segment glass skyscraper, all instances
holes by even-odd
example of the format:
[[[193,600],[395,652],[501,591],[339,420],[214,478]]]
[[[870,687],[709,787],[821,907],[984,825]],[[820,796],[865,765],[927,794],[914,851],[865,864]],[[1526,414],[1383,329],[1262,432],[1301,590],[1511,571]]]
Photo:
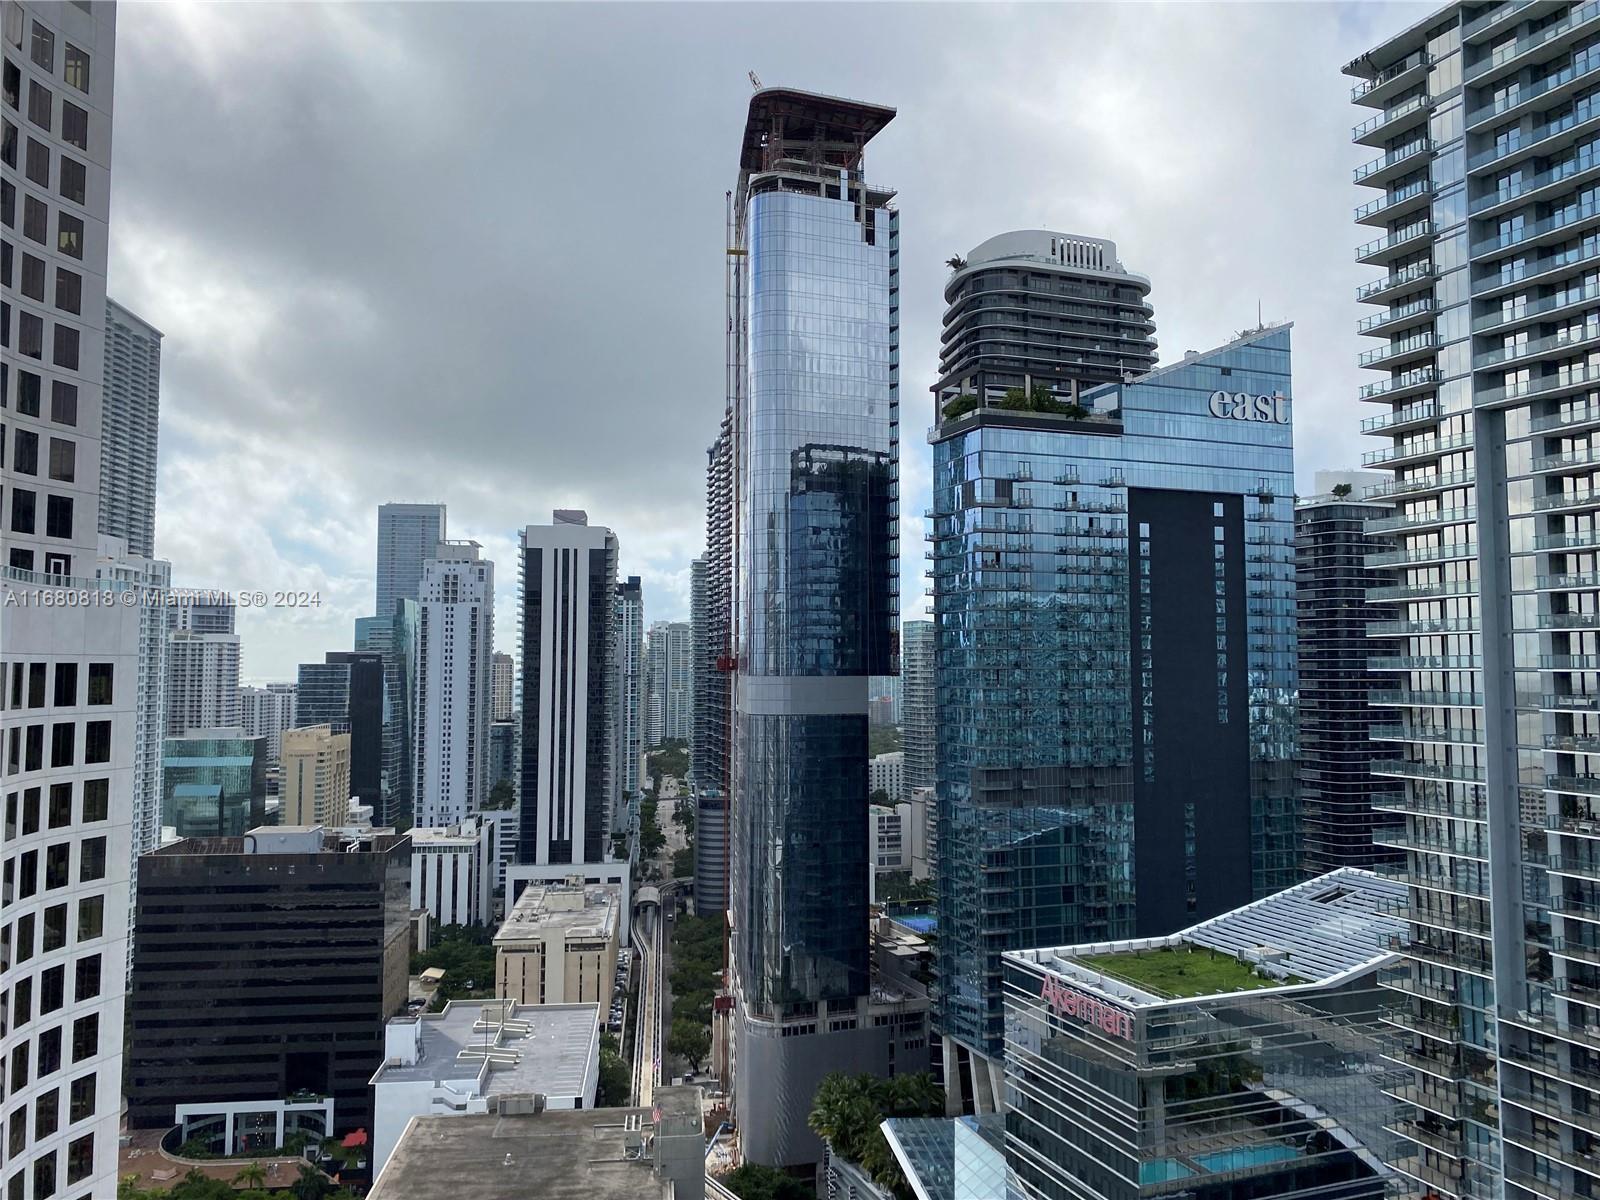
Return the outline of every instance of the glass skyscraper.
[[[1219,348],[1125,382],[1037,398],[1018,388],[998,403],[962,404],[942,395],[934,443],[932,547],[936,646],[939,940],[938,997],[948,1090],[963,1087],[962,1051],[972,1068],[971,1102],[981,1112],[999,1104],[1003,1024],[1000,954],[1007,949],[1165,934],[1293,883],[1296,877],[1294,598],[1290,327],[1256,329]]]
[[[1389,1052],[1408,1111],[1394,1163],[1417,1194],[1501,1198],[1592,1196],[1600,1186],[1600,685],[1600,49],[1600,4],[1506,2],[1445,5],[1348,65],[1361,115],[1351,137],[1375,156],[1354,172],[1365,192],[1354,219],[1366,228],[1355,258],[1376,270],[1356,298],[1373,306],[1358,331],[1374,340],[1358,361],[1377,372],[1360,396],[1378,407],[1362,426],[1381,441],[1366,461],[1395,475],[1377,490],[1397,508],[1366,527],[1392,541],[1382,563],[1399,577],[1374,589],[1404,647],[1385,666],[1394,681],[1373,700],[1385,713],[1373,736],[1386,743],[1379,770],[1401,790],[1408,899],[1407,965],[1391,980],[1404,1002]]]
[[[805,1124],[815,1085],[829,1069],[893,1070],[868,1048],[884,1039],[861,1014],[869,991],[867,677],[893,673],[897,630],[898,220],[889,192],[863,178],[863,146],[893,118],[893,109],[771,87],[751,98],[731,222],[734,323],[730,369],[735,443],[735,650],[731,920],[736,1016],[735,1102],[747,1161],[784,1165],[820,1159],[820,1146]]]

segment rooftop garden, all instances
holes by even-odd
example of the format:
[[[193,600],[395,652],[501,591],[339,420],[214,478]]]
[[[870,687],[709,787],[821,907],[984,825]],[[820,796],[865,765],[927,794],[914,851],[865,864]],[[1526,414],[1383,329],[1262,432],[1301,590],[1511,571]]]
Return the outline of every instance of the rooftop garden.
[[[1021,388],[1009,388],[996,406],[999,410],[1052,414],[1080,420],[1091,416],[1090,411],[1080,404],[1061,401],[1054,396],[1049,387],[1036,383],[1028,392]],[[962,394],[947,402],[941,411],[942,420],[951,420],[980,407],[980,398],[974,394]]]
[[[1281,986],[1304,981],[1292,976],[1282,980],[1261,977],[1253,965],[1220,951],[1201,946],[1184,945],[1077,957],[1073,962],[1158,996],[1175,999]]]

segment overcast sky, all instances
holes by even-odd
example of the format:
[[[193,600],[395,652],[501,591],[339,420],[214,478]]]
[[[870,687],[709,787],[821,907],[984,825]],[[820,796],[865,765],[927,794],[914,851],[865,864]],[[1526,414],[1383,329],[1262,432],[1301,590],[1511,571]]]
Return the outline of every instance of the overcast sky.
[[[1314,471],[1360,461],[1355,287],[1376,273],[1355,263],[1351,168],[1376,153],[1348,141],[1356,113],[1340,66],[1429,10],[1413,4],[925,5],[350,4],[122,5],[119,14],[110,294],[165,331],[156,548],[181,586],[320,592],[320,609],[240,615],[246,679],[293,678],[295,664],[350,645],[353,619],[373,610],[376,506],[385,500],[446,501],[451,536],[478,539],[498,567],[498,645],[515,652],[516,530],[559,507],[581,507],[620,535],[622,572],[644,577],[647,620],[687,618],[688,562],[703,546],[703,456],[722,412],[724,213],[754,71],[765,81],[894,105],[900,114],[869,148],[868,175],[899,190],[902,289],[902,541],[906,616],[920,614],[931,401],[946,259],[1003,230],[1039,226],[1114,239],[1127,266],[1151,277],[1162,362],[1223,342],[1263,317],[1294,322],[1297,463],[1304,492]]]

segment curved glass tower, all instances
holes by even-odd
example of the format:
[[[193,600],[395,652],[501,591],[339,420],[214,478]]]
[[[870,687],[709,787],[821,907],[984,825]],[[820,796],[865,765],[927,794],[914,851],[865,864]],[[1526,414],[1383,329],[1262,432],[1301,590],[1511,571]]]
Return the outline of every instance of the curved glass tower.
[[[888,191],[868,185],[862,176],[863,146],[894,116],[892,109],[783,89],[764,89],[751,98],[733,217],[737,330],[733,341],[735,623],[732,872],[732,962],[738,1002],[735,1097],[748,1160],[778,1164],[813,1161],[821,1149],[804,1125],[816,1082],[830,1069],[873,1069],[877,1032],[864,1014],[869,988],[867,714],[868,676],[892,673],[897,623],[897,217]]]

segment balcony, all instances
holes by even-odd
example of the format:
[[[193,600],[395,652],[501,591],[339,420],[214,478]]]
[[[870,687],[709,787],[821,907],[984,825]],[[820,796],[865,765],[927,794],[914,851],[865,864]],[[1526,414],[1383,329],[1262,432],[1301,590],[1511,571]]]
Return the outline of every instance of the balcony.
[[[1352,128],[1352,141],[1357,144],[1379,147],[1386,141],[1406,130],[1425,121],[1434,104],[1432,97],[1425,94],[1411,97]]]
[[[1408,1081],[1401,1085],[1380,1088],[1383,1093],[1405,1104],[1409,1104],[1452,1120],[1458,1120],[1465,1116],[1465,1107],[1458,1098],[1442,1095],[1432,1090],[1425,1091]]]
[[[1387,638],[1405,636],[1421,636],[1434,634],[1478,632],[1480,627],[1478,619],[1469,617],[1442,617],[1399,620],[1369,621],[1366,628],[1366,636],[1370,638]]]
[[[1600,105],[1596,105],[1591,98],[1585,98],[1573,105],[1572,109],[1535,128],[1527,140],[1508,145],[1491,147],[1471,157],[1466,165],[1469,175],[1500,167],[1514,160],[1533,156],[1552,157],[1591,132],[1593,123],[1600,118]]]
[[[1574,776],[1551,774],[1546,776],[1546,786],[1548,790],[1565,792],[1574,794],[1600,796],[1600,777],[1590,774]]]
[[[1600,628],[1600,613],[1577,612],[1541,613],[1536,621],[1541,629],[1560,630],[1579,630]]]
[[[1475,396],[1475,403],[1481,407],[1489,407],[1507,401],[1513,401],[1533,396],[1556,394],[1587,389],[1600,379],[1600,365],[1579,364],[1552,374],[1538,377],[1525,383],[1482,391]]]
[[[1431,157],[1437,146],[1430,137],[1422,136],[1358,167],[1353,170],[1353,183],[1371,186],[1384,186],[1388,181],[1421,165],[1425,156]]]
[[[1531,430],[1536,433],[1559,429],[1569,429],[1587,425],[1600,424],[1600,404],[1580,403],[1569,407],[1566,411],[1535,417],[1531,423]],[[1600,298],[1600,289],[1592,289],[1590,299]]]
[[[1542,711],[1565,712],[1591,712],[1600,711],[1600,696],[1575,694],[1544,694],[1538,698],[1538,708]]]
[[[1508,0],[1483,13],[1461,28],[1461,39],[1463,43],[1470,43],[1508,26],[1537,0]]]
[[[1401,252],[1419,246],[1434,236],[1435,226],[1431,220],[1424,219],[1382,238],[1375,240],[1357,248],[1355,255],[1357,261],[1370,264],[1392,257],[1398,257]]]
[[[1600,259],[1600,242],[1586,242],[1580,248],[1536,257],[1516,264],[1505,259],[1493,274],[1483,275],[1471,281],[1471,293],[1474,299],[1491,298],[1495,294],[1557,282],[1563,282],[1579,274],[1579,267]],[[1515,317],[1507,317],[1504,323],[1515,323]]]
[[[1407,184],[1390,193],[1356,207],[1354,211],[1354,219],[1357,224],[1366,224],[1380,227],[1409,213],[1427,209],[1437,189],[1430,179],[1421,179]]]
[[[1489,217],[1497,209],[1517,207],[1553,198],[1550,193],[1562,188],[1575,186],[1600,169],[1600,154],[1585,150],[1559,164],[1513,185],[1505,185],[1492,192],[1480,196],[1469,205],[1469,214],[1478,218]]]
[[[1370,764],[1371,773],[1378,776],[1421,779],[1438,779],[1481,784],[1484,780],[1484,767],[1467,764],[1458,764],[1396,760],[1373,760]],[[1406,836],[1402,830],[1399,836]]]
[[[1435,458],[1453,450],[1469,448],[1475,443],[1471,432],[1443,438],[1418,439],[1363,453],[1362,460],[1364,465],[1415,463]]]
[[[1586,286],[1581,284],[1557,292],[1545,297],[1481,316],[1473,321],[1473,331],[1477,333],[1518,324],[1564,309],[1578,307],[1591,303],[1600,298],[1600,286]]]
[[[1437,401],[1431,398],[1390,412],[1364,419],[1360,426],[1362,433],[1375,433],[1387,431],[1400,432],[1405,429],[1423,427],[1437,421],[1439,413]]]
[[[1384,1126],[1388,1131],[1405,1140],[1413,1142],[1458,1161],[1463,1158],[1464,1150],[1459,1134],[1453,1136],[1443,1129],[1432,1129],[1416,1121],[1403,1121]]]
[[[1425,69],[1435,61],[1432,55],[1424,50],[1418,51],[1374,76],[1355,85],[1351,90],[1351,102],[1370,105],[1381,105],[1389,96],[1405,90],[1423,77]]]
[[[1532,468],[1535,473],[1554,472],[1577,468],[1588,469],[1600,461],[1600,445],[1596,445],[1537,457],[1533,461]]]
[[[1499,99],[1472,111],[1466,118],[1466,127],[1469,132],[1475,131],[1488,122],[1505,123],[1533,108],[1537,102],[1547,110],[1554,101],[1600,76],[1600,56],[1590,51],[1576,55],[1572,63],[1528,86],[1520,88]],[[1409,126],[1397,119],[1394,128],[1398,130]],[[1415,120],[1408,114],[1399,114],[1408,121]],[[1382,144],[1366,141],[1361,144]]]
[[[1403,829],[1378,829],[1373,832],[1374,843],[1418,853],[1470,859],[1484,862],[1488,862],[1488,849],[1486,845],[1449,839],[1431,838]]]
[[[1394,496],[1414,496],[1471,484],[1474,479],[1474,471],[1470,468],[1460,470],[1392,480],[1367,487],[1364,494],[1368,499],[1378,499]]]
[[[1600,882],[1600,859],[1552,855],[1547,864],[1548,871],[1552,874]]]
[[[1358,356],[1358,366],[1392,368],[1404,363],[1435,355],[1437,348],[1437,340],[1434,331],[1430,330],[1402,340],[1366,351]]]
[[[1463,80],[1482,86],[1498,75],[1517,69],[1523,57],[1540,48],[1563,49],[1589,33],[1600,16],[1600,3],[1589,3],[1571,11],[1564,19],[1516,40],[1467,66],[1463,73]]]
[[[1368,698],[1369,705],[1385,707],[1482,707],[1483,699],[1481,693],[1437,690],[1403,689],[1370,691]]]
[[[1476,557],[1478,548],[1475,543],[1449,543],[1440,545],[1430,545],[1370,554],[1364,557],[1363,564],[1366,569],[1378,569],[1419,564],[1466,560]]]
[[[1437,384],[1438,376],[1436,368],[1431,364],[1391,378],[1364,385],[1358,390],[1358,398],[1363,401],[1379,399],[1397,399],[1405,395],[1431,388]]]
[[[1365,533],[1372,534],[1418,530],[1449,525],[1474,520],[1476,513],[1475,506],[1468,505],[1442,509],[1436,509],[1368,520],[1364,524]]]
[[[1600,544],[1600,530],[1588,529],[1546,534],[1536,534],[1534,540],[1535,550],[1555,550],[1592,548]]]
[[[1375,741],[1399,741],[1422,744],[1451,744],[1482,745],[1484,736],[1478,730],[1398,724],[1369,725],[1369,737]],[[1446,812],[1440,815],[1461,815]]]
[[[1600,324],[1587,324],[1580,332],[1566,331],[1528,342],[1492,349],[1474,357],[1474,368],[1483,369],[1502,364],[1517,363],[1570,353],[1593,347],[1600,339]]]
[[[1432,296],[1413,301],[1401,306],[1373,314],[1359,321],[1357,327],[1358,334],[1370,335],[1431,321],[1438,308]]]
[[[1580,491],[1571,491],[1538,496],[1534,498],[1533,509],[1537,512],[1552,512],[1569,511],[1590,508],[1600,503],[1600,491],[1586,488]],[[1559,590],[1564,586],[1588,586],[1583,584],[1553,584],[1547,587],[1543,581],[1548,579],[1553,581],[1557,576],[1541,577],[1540,590]],[[1574,580],[1580,576],[1571,576]]]
[[[1431,260],[1415,263],[1358,288],[1356,298],[1358,302],[1387,302],[1391,295],[1414,289],[1421,283],[1432,280],[1436,275],[1436,266]]]
[[[1471,249],[1471,257],[1478,258],[1497,255],[1520,246],[1526,246],[1550,234],[1559,234],[1600,217],[1600,203],[1591,201],[1561,209],[1540,220],[1528,223],[1513,231],[1491,237],[1477,243]]]
[[[1365,598],[1370,603],[1380,603],[1439,598],[1444,596],[1475,595],[1479,592],[1476,580],[1442,580],[1433,582],[1390,585],[1366,589]]]

